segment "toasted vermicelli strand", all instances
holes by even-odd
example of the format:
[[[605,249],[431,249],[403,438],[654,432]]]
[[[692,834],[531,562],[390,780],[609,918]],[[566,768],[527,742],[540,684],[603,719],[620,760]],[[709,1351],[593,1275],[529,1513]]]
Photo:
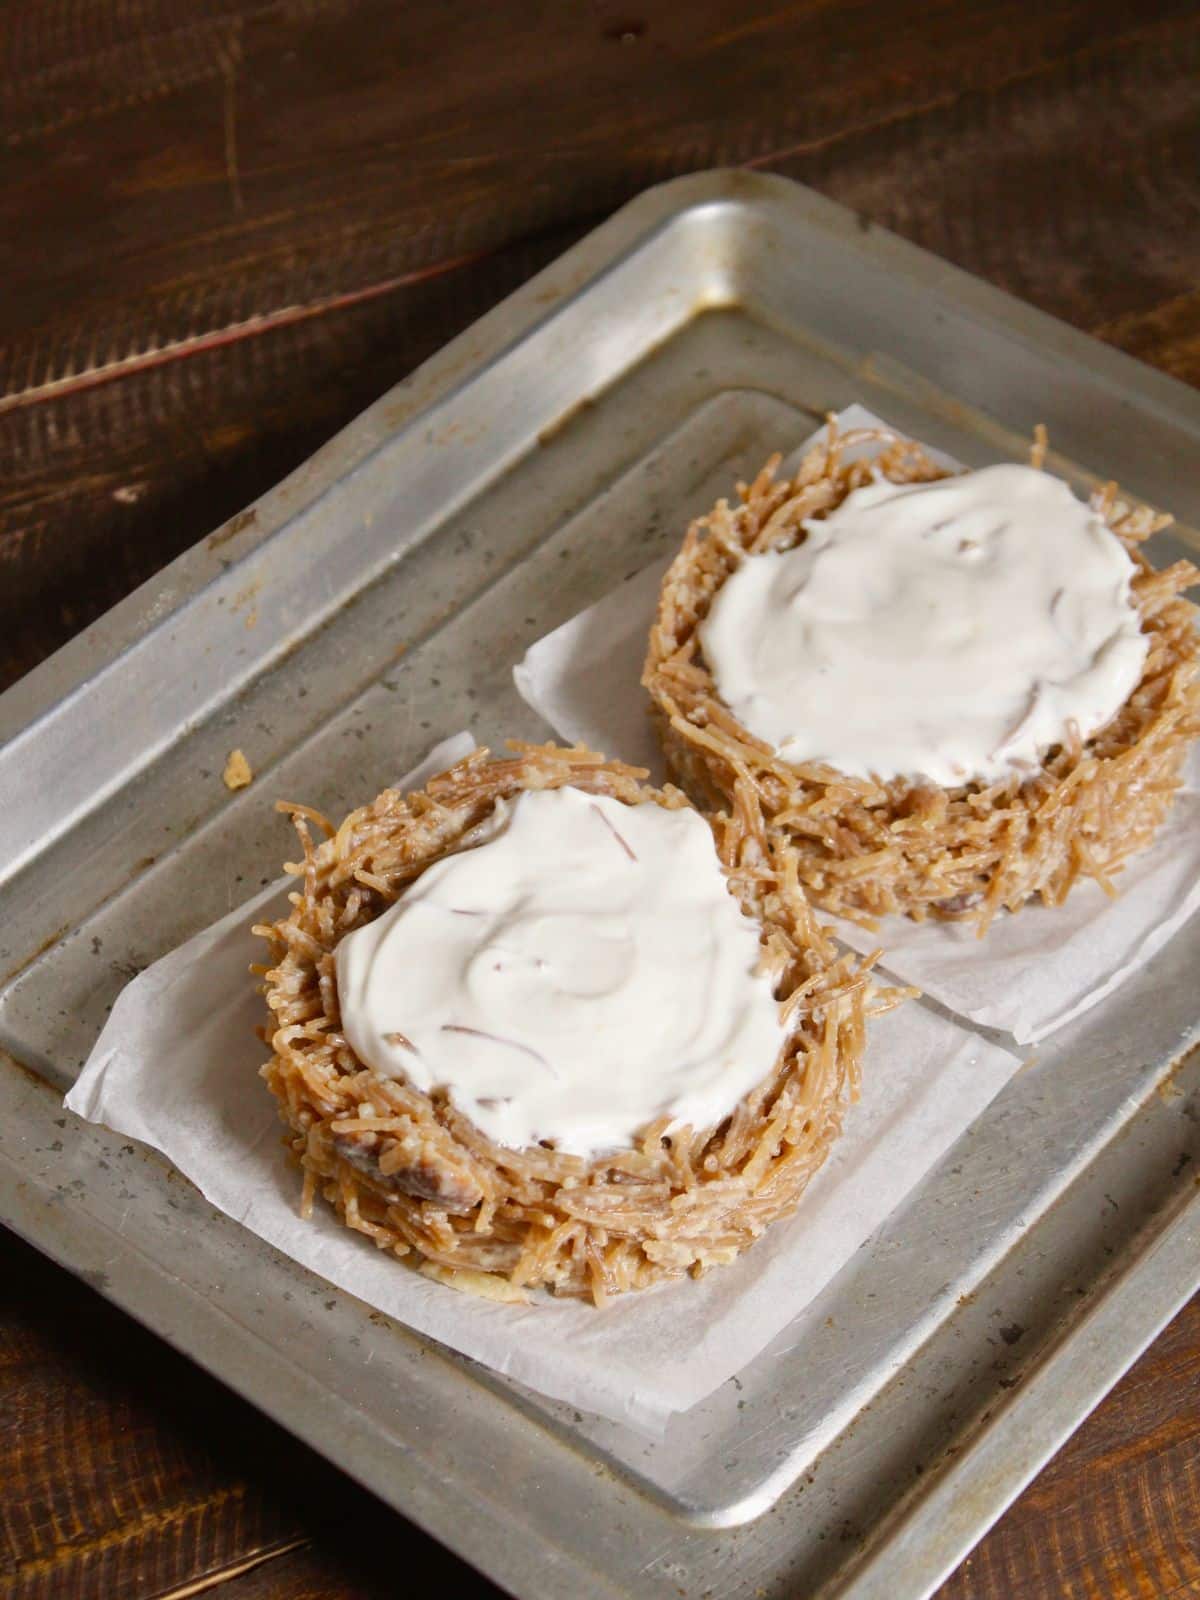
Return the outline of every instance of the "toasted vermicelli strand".
[[[400,1257],[417,1257],[431,1275],[477,1292],[511,1299],[538,1287],[602,1304],[613,1296],[732,1260],[772,1222],[793,1210],[840,1129],[845,1108],[857,1094],[866,1018],[892,1007],[907,991],[873,988],[866,963],[840,952],[804,898],[795,848],[769,834],[753,783],[735,792],[729,812],[712,823],[716,850],[742,908],[761,923],[763,958],[792,1029],[770,1074],[717,1128],[671,1128],[665,1118],[643,1131],[636,1146],[589,1159],[548,1148],[513,1149],[495,1144],[441,1095],[371,1071],[357,1059],[342,1033],[334,970],[334,948],[345,933],[381,914],[425,867],[464,847],[498,801],[525,789],[570,785],[632,804],[687,805],[679,790],[647,790],[639,772],[581,749],[517,746],[511,758],[492,761],[480,750],[411,796],[389,790],[335,827],[307,808],[290,808],[304,852],[288,916],[255,930],[269,941],[273,963],[263,978],[273,1056],[262,1071],[289,1129],[288,1142],[304,1173],[303,1205],[320,1193],[351,1227]]]

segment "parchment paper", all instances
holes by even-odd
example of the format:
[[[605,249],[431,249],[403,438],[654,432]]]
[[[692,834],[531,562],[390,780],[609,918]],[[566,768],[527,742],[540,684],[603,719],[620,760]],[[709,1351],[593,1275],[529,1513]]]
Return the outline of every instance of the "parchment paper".
[[[876,1023],[865,1065],[863,1097],[793,1220],[775,1227],[742,1259],[703,1278],[620,1300],[605,1310],[546,1299],[523,1307],[484,1302],[430,1281],[339,1224],[322,1202],[308,1222],[298,1216],[300,1176],[287,1157],[275,1103],[256,1074],[266,1052],[252,1032],[265,1013],[246,968],[263,953],[248,927],[286,907],[286,882],[272,886],[147,969],[125,989],[66,1103],[73,1112],[159,1149],[216,1207],[330,1282],[423,1333],[548,1396],[653,1433],[661,1431],[672,1413],[694,1405],[752,1360],[823,1288],[1017,1070],[1019,1058],[920,1004],[910,1004]],[[465,734],[441,746],[405,783],[413,787],[472,748]]]
[[[1120,896],[1112,902],[1094,882],[1077,887],[1064,906],[1049,910],[1037,904],[996,920],[982,942],[966,924],[915,924],[900,917],[884,918],[874,934],[836,918],[827,919],[850,946],[864,953],[882,947],[887,972],[920,988],[971,1022],[1008,1032],[1021,1045],[1035,1042],[1097,1003],[1148,960],[1200,906],[1200,757],[1193,751],[1186,786],[1153,848],[1130,862],[1115,880]],[[606,754],[648,767],[660,779],[663,765],[647,714],[648,699],[639,681],[661,579],[670,560],[663,560],[642,572],[532,646],[513,673],[520,694],[564,739],[581,739]],[[856,404],[838,415],[842,427],[881,426],[881,419]],[[792,462],[820,435],[818,431],[792,452]]]

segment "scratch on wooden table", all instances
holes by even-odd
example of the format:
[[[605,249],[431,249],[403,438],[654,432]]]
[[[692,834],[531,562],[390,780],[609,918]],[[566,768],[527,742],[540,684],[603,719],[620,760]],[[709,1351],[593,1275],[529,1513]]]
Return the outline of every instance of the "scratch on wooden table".
[[[190,1600],[194,1596],[201,1594],[307,1545],[311,1541],[303,1535],[267,1549],[257,1552],[245,1559],[158,1595],[157,1600]]]
[[[450,258],[350,291],[325,296],[307,303],[286,305],[210,332],[180,338],[94,368],[50,378],[0,396],[0,415],[64,396],[78,394],[114,380],[138,374],[194,355],[206,354],[267,332],[271,332],[370,302],[406,288],[457,273],[462,268],[482,263],[495,252],[480,251]]]
[[[228,49],[222,49],[223,121],[225,165],[233,209],[237,214],[245,211],[239,171],[236,114],[236,86],[237,72],[242,59],[241,22],[239,17],[229,39]]]

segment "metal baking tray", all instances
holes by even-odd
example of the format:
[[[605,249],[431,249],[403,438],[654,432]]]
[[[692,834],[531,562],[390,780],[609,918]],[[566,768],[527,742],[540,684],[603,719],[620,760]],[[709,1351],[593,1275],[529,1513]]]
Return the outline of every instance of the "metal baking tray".
[[[796,442],[827,411],[856,399],[972,465],[1023,451],[1033,420],[1047,423],[1060,471],[1108,477],[1178,513],[1185,545],[1200,516],[1200,398],[782,179],[714,172],[647,192],[387,395],[277,488],[181,558],[0,699],[0,1217],[517,1595],[553,1597],[927,1596],[1200,1283],[1199,918],[1101,1006],[1054,1036],[823,1295],[816,1330],[776,1345],[657,1441],[539,1399],[410,1333],[281,1257],[218,1213],[156,1156],[64,1114],[59,1102],[127,977],[273,877],[287,844],[270,802],[285,794],[337,811],[371,794],[443,735],[469,724],[484,741],[545,732],[513,693],[510,668],[529,643],[676,541],[687,518],[774,447]],[[231,796],[220,773],[234,745],[248,753],[256,782]]]

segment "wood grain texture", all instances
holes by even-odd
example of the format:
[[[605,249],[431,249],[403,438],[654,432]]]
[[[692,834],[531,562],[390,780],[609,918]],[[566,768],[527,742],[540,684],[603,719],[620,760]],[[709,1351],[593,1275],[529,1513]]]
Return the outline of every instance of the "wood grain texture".
[[[717,160],[742,160],[805,180],[881,224],[1186,378],[1200,379],[1200,210],[1192,151],[1200,134],[1200,15],[1192,8],[1054,4],[1029,17],[1017,6],[787,5],[755,18],[730,1],[656,8],[638,33],[607,7],[559,8],[537,36],[540,78],[521,35],[497,36],[490,7],[260,6],[245,14],[270,37],[243,59],[245,94],[270,102],[242,134],[241,209],[187,142],[209,138],[199,105],[175,106],[211,81],[191,70],[150,72],[166,48],[195,50],[243,12],[148,0],[135,9],[33,7],[10,28],[5,118],[16,181],[0,186],[0,408],[0,685],[13,679],[182,549],[277,480],[359,410],[645,182]],[[42,83],[68,84],[76,120],[36,122]],[[115,58],[126,75],[143,70],[145,98],[109,95]],[[140,161],[158,176],[135,181]]]
[[[9,21],[4,112],[7,181],[0,190],[0,277],[19,316],[0,329],[10,401],[278,315],[602,214],[650,182],[703,165],[808,158],[862,132],[935,116],[984,136],[1015,190],[1023,165],[994,97],[1057,74],[1040,103],[1061,106],[1075,144],[1120,122],[1134,143],[1187,92],[1173,56],[1200,25],[1190,5],[1067,0],[1032,9],[1014,0],[885,5],[804,0],[754,12],[735,0],[649,6],[635,23],[608,4],[525,6],[518,26],[507,9],[472,0],[400,8],[382,0],[204,6],[161,0],[115,9],[98,0],[60,8],[31,0]],[[912,189],[892,138],[888,194],[870,213],[902,224]],[[1028,209],[1054,214],[1052,175],[1032,173]],[[969,205],[956,219],[959,236],[1003,236]],[[1048,117],[1035,144],[1043,163],[1063,171]],[[1136,175],[1136,158],[1105,168],[1111,183]],[[1160,64],[1174,77],[1174,102],[1152,74]],[[936,205],[938,184],[923,183],[922,201]],[[1078,201],[1064,208],[1072,220],[1088,213]],[[962,141],[942,154],[970,155]]]
[[[1194,384],[1200,380],[1200,14],[1190,1],[936,0],[673,0],[496,6],[483,0],[120,0],[8,0],[0,23],[0,686],[12,680],[189,544],[264,491],[376,397],[634,192],[673,173],[737,162],[794,176],[975,273]],[[229,1600],[382,1600],[396,1593],[396,1554],[423,1562],[444,1592],[470,1600],[499,1593],[72,1280],[7,1238],[0,1248],[0,1596],[17,1600],[127,1600],[210,1592]],[[943,1589],[941,1600],[1200,1596],[1200,1302],[1186,1310]]]
[[[411,1553],[441,1592],[473,1600],[492,1600],[500,1592],[185,1360],[11,1235],[0,1232],[0,1598],[13,1600],[175,1600],[216,1587],[223,1599],[393,1600],[397,1552]]]
[[[0,688],[31,666],[175,556],[265,491],[404,375],[565,248],[574,233],[561,230],[508,247],[482,260],[475,271],[452,271],[338,307],[318,317],[130,373],[118,381],[55,396],[0,417]]]
[[[1200,1593],[1200,1303],[1200,1297],[1187,1306],[942,1589],[937,1600],[1038,1600],[1047,1595],[1059,1600],[1177,1600]]]

